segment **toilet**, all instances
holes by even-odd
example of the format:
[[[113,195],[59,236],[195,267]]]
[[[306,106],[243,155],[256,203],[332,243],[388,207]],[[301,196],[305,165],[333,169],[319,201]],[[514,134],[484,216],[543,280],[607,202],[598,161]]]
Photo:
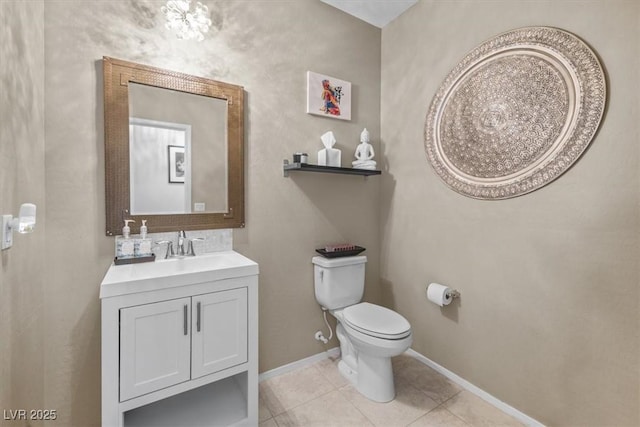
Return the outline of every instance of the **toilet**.
[[[315,295],[317,302],[337,319],[337,328],[336,333],[341,347],[341,360],[338,365],[339,372],[351,382],[360,393],[375,402],[387,402],[395,399],[395,391],[391,361],[391,357],[399,355],[408,349],[412,343],[411,325],[403,316],[387,308],[361,301],[364,292],[366,256],[354,256],[335,258],[316,257],[311,258],[314,265],[314,279]]]

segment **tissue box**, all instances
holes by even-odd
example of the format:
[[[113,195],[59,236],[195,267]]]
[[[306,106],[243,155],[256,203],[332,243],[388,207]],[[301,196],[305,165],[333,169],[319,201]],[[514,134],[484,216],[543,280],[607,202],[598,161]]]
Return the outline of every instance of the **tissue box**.
[[[322,166],[326,166],[341,167],[341,150],[337,149],[330,148],[328,149],[323,149],[318,152],[318,160],[317,164]]]

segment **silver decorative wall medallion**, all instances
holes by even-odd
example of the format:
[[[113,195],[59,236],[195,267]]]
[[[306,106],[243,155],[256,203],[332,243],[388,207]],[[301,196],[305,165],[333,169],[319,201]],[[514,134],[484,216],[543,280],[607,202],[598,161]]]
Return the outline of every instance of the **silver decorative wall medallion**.
[[[473,198],[494,200],[514,197],[534,191],[559,177],[577,160],[590,143],[598,128],[606,104],[606,84],[603,70],[594,52],[577,36],[559,29],[547,27],[526,27],[503,33],[483,43],[468,54],[448,75],[433,98],[425,123],[425,148],[428,159],[439,177],[453,190]]]

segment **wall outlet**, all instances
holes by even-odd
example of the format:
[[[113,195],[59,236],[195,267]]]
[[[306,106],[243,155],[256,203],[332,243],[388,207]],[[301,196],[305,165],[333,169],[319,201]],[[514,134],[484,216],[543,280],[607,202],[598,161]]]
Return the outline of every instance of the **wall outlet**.
[[[12,219],[13,219],[12,215],[2,215],[2,234],[1,239],[2,237],[1,248],[3,250],[8,249],[12,246],[13,240],[13,230],[11,226]]]
[[[204,212],[206,208],[206,207],[205,203],[201,202],[198,202],[194,203],[194,212]]]

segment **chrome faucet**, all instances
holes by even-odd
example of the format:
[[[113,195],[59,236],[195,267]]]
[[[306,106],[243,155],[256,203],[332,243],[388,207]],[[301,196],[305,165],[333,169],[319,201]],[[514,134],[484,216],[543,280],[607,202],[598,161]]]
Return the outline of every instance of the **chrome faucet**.
[[[195,241],[204,241],[204,238],[187,238],[185,231],[182,230],[178,232],[178,238],[175,252],[173,242],[174,241],[167,240],[159,241],[155,242],[156,245],[167,244],[167,250],[165,255],[165,259],[177,257],[191,256],[195,256],[196,254],[194,250],[193,243]],[[186,244],[186,250],[184,249]]]
[[[177,255],[180,256],[185,256],[185,247],[186,234],[184,230],[182,230],[178,232],[177,251]]]

